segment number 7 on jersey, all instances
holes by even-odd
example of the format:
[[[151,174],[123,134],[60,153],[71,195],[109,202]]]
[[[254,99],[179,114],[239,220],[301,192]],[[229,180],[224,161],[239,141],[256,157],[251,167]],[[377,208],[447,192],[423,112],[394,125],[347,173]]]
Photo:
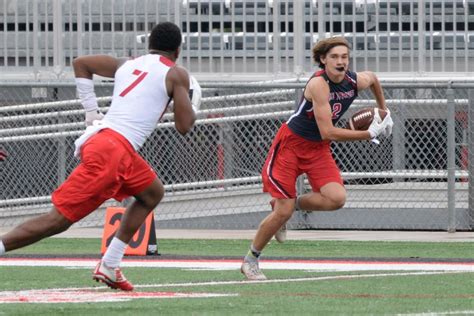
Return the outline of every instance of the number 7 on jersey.
[[[144,72],[140,70],[136,69],[135,69],[132,74],[138,76],[136,80],[135,80],[126,88],[120,93],[120,96],[123,97],[126,95],[133,89],[147,76],[148,72]]]

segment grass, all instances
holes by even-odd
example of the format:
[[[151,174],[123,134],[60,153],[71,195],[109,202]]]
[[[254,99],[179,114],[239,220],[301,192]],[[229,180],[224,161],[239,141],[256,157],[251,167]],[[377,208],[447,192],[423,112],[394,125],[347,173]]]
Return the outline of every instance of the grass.
[[[370,241],[329,241],[288,241],[283,244],[271,242],[264,252],[264,256],[271,257],[335,258],[451,258],[474,259],[474,242],[444,242],[440,243],[432,242],[390,242],[382,241],[378,242]],[[158,241],[159,253],[166,255],[218,256],[243,256],[247,251],[251,241],[245,240],[214,240],[163,239]],[[100,239],[88,238],[69,239],[65,238],[49,238],[31,246],[8,253],[11,254],[33,254],[66,255],[84,255],[99,254],[100,248]]]
[[[136,293],[165,291],[182,292],[231,293],[237,296],[211,298],[135,299],[124,302],[81,303],[75,304],[0,304],[0,315],[153,315],[369,315],[384,315],[461,312],[465,314],[474,313],[474,274],[468,272],[430,275],[400,275],[334,279],[300,282],[219,284],[188,287],[163,285],[191,282],[238,281],[243,279],[238,270],[218,270],[214,271],[167,268],[126,268],[125,273],[136,285],[156,284],[155,287],[137,287]],[[332,258],[417,258],[457,259],[474,260],[474,243],[465,242],[447,243],[320,241],[290,241],[282,245],[273,243],[265,250],[265,256],[270,257]],[[90,287],[95,285],[90,279],[90,269],[74,269],[58,267],[30,267],[0,266],[0,292],[33,289],[76,287]],[[249,240],[190,240],[166,239],[159,241],[159,249],[163,256],[174,255],[222,256],[242,257],[248,249]],[[53,238],[11,253],[9,257],[20,254],[65,255],[99,255],[100,239],[69,239]],[[380,271],[342,272],[268,270],[264,271],[270,279],[302,278],[340,275],[380,274]],[[105,288],[99,292],[117,293]],[[385,271],[382,273],[396,273],[396,271]]]

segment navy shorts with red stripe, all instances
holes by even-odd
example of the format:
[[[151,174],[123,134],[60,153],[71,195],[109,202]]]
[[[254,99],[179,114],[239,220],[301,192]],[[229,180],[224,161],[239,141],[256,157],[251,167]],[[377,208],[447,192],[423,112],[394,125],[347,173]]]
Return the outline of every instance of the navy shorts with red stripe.
[[[318,141],[318,142],[307,140],[291,131],[285,122],[280,128],[272,144],[267,158],[262,170],[263,191],[269,193],[272,197],[280,199],[292,199],[296,198],[296,181],[298,176],[304,173],[306,174],[312,188],[313,192],[319,192],[320,188],[329,183],[334,182],[344,185],[340,174],[340,170],[336,164],[331,152],[329,141]]]

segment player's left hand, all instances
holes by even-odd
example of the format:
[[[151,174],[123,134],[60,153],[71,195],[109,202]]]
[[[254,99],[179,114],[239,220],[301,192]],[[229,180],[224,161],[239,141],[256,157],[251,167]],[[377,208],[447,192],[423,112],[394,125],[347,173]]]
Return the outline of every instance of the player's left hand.
[[[191,104],[195,113],[199,111],[201,103],[202,91],[200,86],[198,82],[195,77],[190,75],[190,82],[189,97],[191,101]]]
[[[85,118],[85,122],[86,126],[90,126],[93,125],[94,121],[100,121],[105,116],[98,110],[93,110],[91,111],[86,111]]]
[[[383,132],[382,133],[384,136],[388,138],[392,133],[394,123],[393,122],[391,115],[390,110],[386,109],[388,115],[387,116],[387,121],[386,126]]]
[[[0,161],[4,161],[6,159],[7,155],[5,151],[0,149]]]

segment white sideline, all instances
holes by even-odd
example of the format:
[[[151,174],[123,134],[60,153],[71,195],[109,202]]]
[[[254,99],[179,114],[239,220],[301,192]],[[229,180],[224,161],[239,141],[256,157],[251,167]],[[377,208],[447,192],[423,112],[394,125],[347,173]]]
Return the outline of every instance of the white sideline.
[[[259,266],[263,269],[286,270],[341,271],[387,271],[391,270],[406,271],[455,271],[474,272],[474,262],[454,262],[450,263],[444,262],[390,262],[368,261],[364,262],[347,260],[268,260],[262,259]],[[200,269],[225,270],[236,270],[240,269],[241,259],[223,260],[204,259],[200,260],[194,259],[149,259],[143,260],[126,258],[122,263],[122,267],[165,268]],[[47,258],[0,258],[0,266],[50,266],[70,268],[88,268],[92,269],[97,263],[98,259],[58,258],[49,259]]]

